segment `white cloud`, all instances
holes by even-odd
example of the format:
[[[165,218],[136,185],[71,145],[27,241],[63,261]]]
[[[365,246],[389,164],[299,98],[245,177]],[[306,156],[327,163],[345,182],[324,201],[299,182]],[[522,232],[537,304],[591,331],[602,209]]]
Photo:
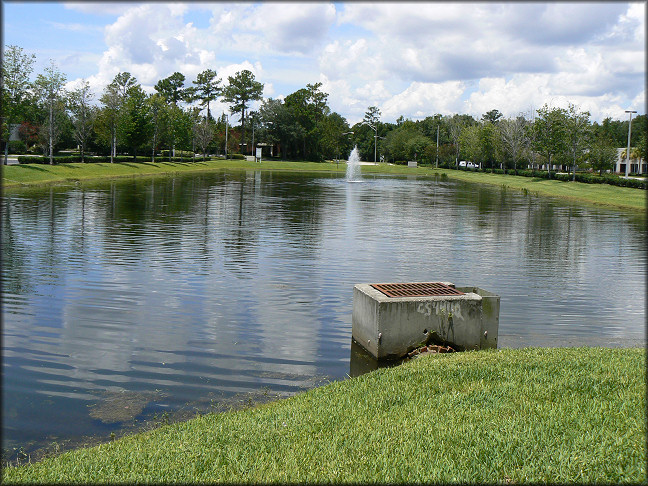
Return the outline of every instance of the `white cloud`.
[[[408,88],[387,100],[380,107],[384,120],[393,120],[402,115],[408,118],[419,119],[439,113],[444,115],[461,112],[460,100],[465,90],[465,85],[460,81],[450,81],[442,83],[426,83],[414,82]]]
[[[250,30],[263,36],[267,48],[285,53],[310,53],[326,39],[329,29],[335,21],[335,8],[333,4],[311,3],[267,3],[260,6],[247,18],[242,21],[241,28]]]
[[[510,116],[551,101],[571,100],[589,108],[593,117],[643,103],[645,78],[645,3],[387,3],[185,3],[85,3],[64,4],[66,10],[75,10],[74,21],[66,21],[65,16],[47,19],[53,31],[66,29],[66,37],[94,27],[98,16],[113,16],[105,29],[103,52],[63,49],[54,57],[64,71],[75,64],[85,68],[72,70],[77,77],[81,71],[99,93],[119,71],[129,71],[150,91],[158,80],[178,71],[185,75],[188,86],[203,69],[215,69],[225,85],[228,76],[247,68],[266,86],[264,96],[282,97],[319,80],[328,94],[330,107],[351,121],[361,119],[368,106],[376,105],[383,111],[383,121],[394,121],[399,116],[414,118],[440,113],[466,112],[478,117],[494,107]],[[95,16],[87,25],[77,18],[83,13]],[[57,53],[54,45],[40,51]]]
[[[319,66],[323,74],[332,79],[354,78],[365,79],[375,78],[378,73],[381,63],[377,54],[374,50],[370,50],[367,40],[363,38],[355,40],[335,41],[326,45],[323,49],[319,57]]]
[[[543,74],[520,74],[507,81],[503,78],[484,78],[480,80],[477,91],[470,94],[464,106],[465,112],[477,119],[490,110],[497,109],[507,117],[516,116],[521,113],[537,109],[546,102],[550,102],[551,93],[549,89],[550,76]]]

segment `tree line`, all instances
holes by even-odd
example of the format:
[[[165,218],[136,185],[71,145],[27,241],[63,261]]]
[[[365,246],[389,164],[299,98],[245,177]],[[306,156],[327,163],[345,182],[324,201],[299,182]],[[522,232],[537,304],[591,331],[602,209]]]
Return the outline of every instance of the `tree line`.
[[[387,162],[403,163],[410,160],[445,167],[458,166],[461,159],[471,160],[483,168],[517,170],[523,167],[546,168],[550,176],[553,167],[569,169],[575,177],[575,168],[591,168],[600,172],[612,169],[617,158],[617,148],[627,146],[629,120],[620,121],[607,118],[601,123],[591,121],[589,112],[580,110],[570,103],[566,109],[545,105],[529,113],[507,118],[496,109],[490,110],[478,120],[467,114],[446,116],[437,114],[418,121],[406,120],[401,117],[393,124],[379,122],[380,111],[375,107],[369,107],[363,121],[352,127],[362,158],[373,161],[376,154]],[[648,160],[646,153],[646,133],[648,129],[646,114],[633,118],[632,125],[630,158]]]
[[[153,94],[147,94],[134,76],[122,71],[98,94],[92,92],[86,79],[69,92],[64,89],[66,77],[53,62],[30,82],[35,56],[16,46],[6,46],[2,68],[2,137],[6,157],[10,148],[13,153],[40,152],[52,162],[57,151],[78,147],[82,162],[89,153],[108,156],[112,162],[119,155],[149,155],[154,162],[156,157],[193,156],[197,153],[250,154],[259,143],[273,148],[273,155],[284,159],[317,161],[347,157],[353,146],[357,146],[362,159],[400,163],[410,160],[443,166],[458,166],[461,159],[471,160],[484,168],[517,169],[521,167],[546,167],[550,176],[552,167],[567,167],[575,175],[576,168],[591,168],[600,172],[611,169],[617,156],[616,149],[627,145],[628,120],[620,121],[607,118],[600,123],[590,121],[590,114],[569,103],[568,109],[545,106],[529,113],[507,118],[494,108],[478,119],[466,114],[443,115],[437,114],[415,121],[399,117],[395,123],[380,122],[380,109],[374,106],[368,108],[362,121],[350,126],[346,119],[328,107],[328,94],[321,90],[322,83],[309,84],[282,99],[262,99],[263,86],[248,69],[238,72],[224,83],[213,69],[205,69],[190,83],[180,71],[158,81]],[[633,120],[630,158],[646,160],[647,115],[639,115]],[[211,107],[217,98],[229,105],[229,113],[214,118]],[[11,132],[17,125],[20,140],[9,142]],[[238,125],[233,127],[229,116],[238,117]],[[249,109],[254,101],[260,102],[256,111]]]

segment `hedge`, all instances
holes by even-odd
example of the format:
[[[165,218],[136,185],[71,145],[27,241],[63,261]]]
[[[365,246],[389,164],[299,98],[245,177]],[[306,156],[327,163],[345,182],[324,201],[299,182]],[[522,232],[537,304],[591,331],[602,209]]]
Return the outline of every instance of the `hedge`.
[[[176,150],[175,153],[175,158],[179,158],[181,157],[185,159],[188,157],[193,158],[195,152],[189,151]],[[166,157],[168,159],[170,150],[162,150],[161,153],[162,157]],[[173,161],[173,156],[172,159]]]
[[[21,156],[17,156],[19,164],[49,164],[49,156]],[[151,162],[151,156],[138,156],[135,161],[132,156],[116,156],[112,160],[117,163],[126,162]],[[63,163],[81,163],[81,156],[55,156],[53,159],[54,164]],[[85,163],[101,163],[110,162],[110,156],[85,156]],[[172,157],[171,162],[186,162],[192,159],[177,157]],[[156,162],[169,162],[168,158],[162,158],[156,158]],[[202,160],[202,156],[195,159],[197,160]]]
[[[634,179],[625,179],[613,174],[608,174],[601,176],[591,173],[576,173],[575,181],[590,184],[606,184],[625,187],[644,189],[648,189],[648,186],[645,181]],[[539,178],[548,180],[549,176],[546,170],[532,170],[526,169],[517,171],[518,176]],[[551,177],[553,179],[567,182],[572,180],[573,176],[571,173],[560,173],[552,172]],[[482,171],[490,171],[496,174],[514,174],[512,170],[505,171],[501,169],[485,169]],[[466,170],[463,167],[459,170]]]

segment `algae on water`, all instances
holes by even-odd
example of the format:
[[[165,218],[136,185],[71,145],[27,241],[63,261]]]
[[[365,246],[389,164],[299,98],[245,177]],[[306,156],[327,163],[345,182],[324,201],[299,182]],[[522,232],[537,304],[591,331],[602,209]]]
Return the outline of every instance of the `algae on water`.
[[[142,412],[149,402],[153,401],[158,395],[152,392],[139,392],[122,390],[120,391],[108,391],[103,394],[100,400],[96,404],[92,406],[89,414],[92,418],[97,419],[104,423],[109,424],[128,421],[132,420]]]

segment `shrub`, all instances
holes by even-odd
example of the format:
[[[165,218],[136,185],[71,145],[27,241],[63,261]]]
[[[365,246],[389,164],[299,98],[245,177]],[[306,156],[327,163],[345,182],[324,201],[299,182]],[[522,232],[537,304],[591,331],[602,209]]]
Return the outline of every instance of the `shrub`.
[[[17,157],[18,159],[19,164],[27,164],[31,163],[38,164],[47,164],[49,163],[49,159],[48,157],[40,156],[26,156],[22,155]]]
[[[189,157],[193,158],[195,152],[189,151],[175,150],[175,156],[171,159],[176,158],[180,159],[180,157],[185,158]],[[168,159],[170,150],[162,150],[161,152],[161,156],[167,158],[168,161]]]
[[[27,151],[27,147],[25,143],[21,140],[14,140],[16,141],[11,141],[10,140],[8,149],[9,153],[16,154],[25,154]]]
[[[244,160],[247,158],[244,156],[246,155],[234,153],[236,154],[232,154],[228,155],[228,158],[235,160]]]

